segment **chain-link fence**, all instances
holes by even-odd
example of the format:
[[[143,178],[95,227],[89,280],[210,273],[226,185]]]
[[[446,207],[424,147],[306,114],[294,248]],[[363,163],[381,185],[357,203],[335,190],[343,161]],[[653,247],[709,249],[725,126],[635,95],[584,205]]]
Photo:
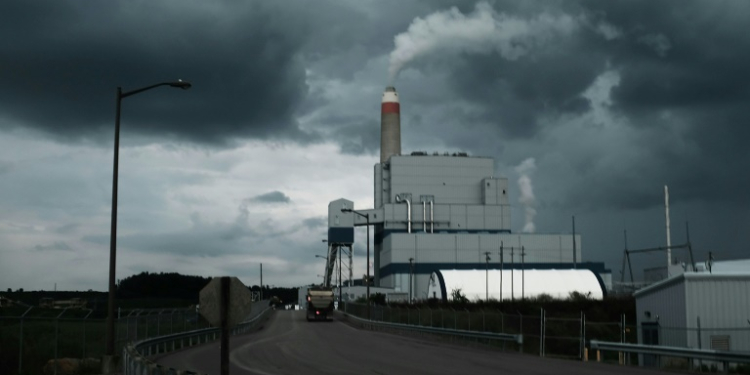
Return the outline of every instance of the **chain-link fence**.
[[[90,318],[91,310],[83,309],[74,309],[61,310],[32,308],[13,316],[0,316],[0,374],[34,375],[47,373],[56,374],[59,366],[54,365],[58,359],[67,358],[83,359],[88,358],[101,358],[104,353],[106,336],[106,319],[98,319]],[[120,311],[116,324],[116,352],[120,352],[126,343],[158,336],[209,327],[195,309],[137,309],[126,311]]]
[[[625,314],[622,315],[620,321],[588,321],[583,311],[576,316],[563,315],[541,309],[534,315],[508,312],[486,309],[470,310],[466,308],[441,308],[413,305],[389,306],[376,305],[371,307],[370,319],[378,321],[452,329],[524,335],[522,352],[548,356],[583,359],[585,350],[585,343],[592,339],[607,341],[636,343],[637,339],[634,327],[626,325]],[[363,304],[347,304],[346,312],[366,319],[367,306]]]

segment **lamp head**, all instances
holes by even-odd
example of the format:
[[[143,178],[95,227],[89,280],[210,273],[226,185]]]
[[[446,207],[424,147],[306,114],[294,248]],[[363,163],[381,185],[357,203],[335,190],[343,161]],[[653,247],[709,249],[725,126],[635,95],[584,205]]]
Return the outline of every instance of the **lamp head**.
[[[179,79],[178,81],[168,83],[169,86],[179,88],[186,89],[184,90],[191,88],[191,83]]]
[[[342,208],[341,211],[342,212],[346,213],[351,212],[352,212],[352,209],[346,208]]]

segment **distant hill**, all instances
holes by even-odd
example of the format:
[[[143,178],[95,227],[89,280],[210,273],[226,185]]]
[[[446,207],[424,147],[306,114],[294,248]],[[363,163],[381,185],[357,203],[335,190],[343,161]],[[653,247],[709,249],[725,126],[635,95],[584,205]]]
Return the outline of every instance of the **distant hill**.
[[[159,298],[189,300],[198,300],[198,295],[201,289],[210,282],[211,278],[198,276],[183,275],[176,273],[153,273],[144,272],[120,280],[117,290],[117,294],[118,298],[130,299],[133,298]]]
[[[143,272],[120,280],[117,286],[116,306],[123,309],[144,308],[172,308],[185,307],[199,303],[199,292],[209,283],[212,278],[199,276],[183,275],[176,273],[155,273]],[[16,309],[24,310],[23,305],[38,307],[42,298],[50,298],[54,300],[65,300],[75,298],[81,298],[87,300],[87,308],[95,310],[95,317],[102,316],[106,311],[108,293],[92,291],[24,291],[20,289],[16,291],[8,290],[0,295],[21,303]],[[297,298],[297,288],[270,287],[266,285],[263,289],[263,298],[268,299],[275,296],[286,304],[295,302]],[[248,286],[252,292],[260,292],[259,285]],[[8,315],[1,312],[0,315]]]

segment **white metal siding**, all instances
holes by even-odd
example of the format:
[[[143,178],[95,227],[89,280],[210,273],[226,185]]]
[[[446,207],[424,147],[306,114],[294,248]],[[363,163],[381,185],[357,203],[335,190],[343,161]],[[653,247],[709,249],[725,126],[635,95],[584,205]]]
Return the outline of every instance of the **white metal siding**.
[[[750,351],[750,288],[750,275],[733,277],[716,274],[705,277],[706,275],[694,276],[688,273],[685,277],[687,299],[686,308],[687,322],[692,327],[697,328],[697,318],[700,317],[701,325],[701,348],[710,348],[710,336],[715,335],[730,335],[730,351]],[[692,347],[698,348],[697,329],[689,334],[689,342]],[[715,330],[711,328],[744,328],[745,330]]]
[[[687,347],[687,335],[684,329],[686,322],[686,318],[684,309],[685,303],[685,288],[683,283],[679,282],[674,282],[661,288],[657,291],[636,298],[636,306],[638,325],[639,329],[638,336],[639,344],[642,339],[640,328],[643,322],[659,322],[659,345],[664,345],[682,347]],[[650,317],[645,316],[647,311],[650,313]]]
[[[372,206],[376,209],[381,207],[383,203],[383,191],[384,187],[383,180],[383,173],[382,164],[376,164],[374,167],[374,206]]]

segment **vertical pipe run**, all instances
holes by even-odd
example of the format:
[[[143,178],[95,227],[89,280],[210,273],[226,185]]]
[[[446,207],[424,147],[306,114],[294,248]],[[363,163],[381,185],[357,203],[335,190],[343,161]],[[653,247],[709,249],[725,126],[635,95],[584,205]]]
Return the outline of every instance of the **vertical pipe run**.
[[[433,206],[433,202],[434,201],[430,200],[430,233],[434,233],[434,217]]]
[[[407,205],[407,232],[410,233],[411,233],[411,221],[412,223],[411,214],[411,204],[409,200],[408,199],[404,199]]]
[[[426,201],[423,201],[423,232],[426,233],[427,233],[426,216]]]
[[[407,207],[407,233],[411,233],[411,221],[412,223],[411,214],[411,203],[408,197],[404,194],[404,196],[402,199],[401,195],[396,195],[395,198],[397,203],[401,203],[402,202],[406,203]]]

